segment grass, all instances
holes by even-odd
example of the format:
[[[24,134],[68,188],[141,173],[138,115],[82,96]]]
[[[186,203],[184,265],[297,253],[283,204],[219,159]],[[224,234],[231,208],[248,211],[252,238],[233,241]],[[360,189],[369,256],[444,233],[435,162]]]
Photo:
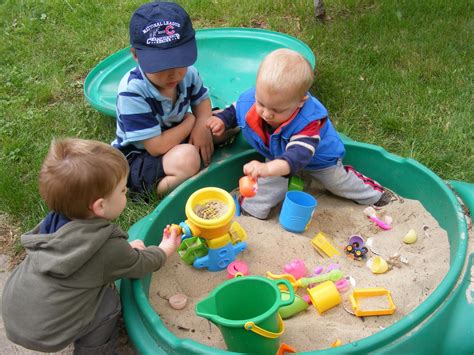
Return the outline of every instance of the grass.
[[[327,107],[338,130],[354,139],[379,145],[395,154],[416,159],[443,178],[474,182],[472,101],[473,97],[473,3],[468,1],[425,0],[421,1],[397,0],[326,0],[327,19],[321,22],[313,18],[312,1],[189,0],[180,2],[191,15],[195,28],[218,27],[258,27],[287,33],[304,41],[313,49],[317,58],[317,77],[312,91]],[[93,110],[84,99],[82,85],[87,73],[102,59],[128,45],[128,23],[130,16],[143,1],[100,2],[89,0],[40,1],[4,0],[0,5],[0,19],[2,31],[0,66],[0,210],[18,222],[23,230],[33,227],[47,213],[37,191],[37,173],[52,138],[70,136],[111,142],[114,137],[114,120]],[[148,203],[131,203],[119,222],[125,229],[152,210],[158,201]]]

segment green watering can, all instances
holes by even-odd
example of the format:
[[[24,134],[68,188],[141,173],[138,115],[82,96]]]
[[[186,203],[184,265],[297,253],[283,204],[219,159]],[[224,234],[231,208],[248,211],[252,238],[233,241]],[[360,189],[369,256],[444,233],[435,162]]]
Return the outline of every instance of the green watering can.
[[[284,331],[284,324],[278,312],[280,307],[294,303],[295,295],[290,283],[286,280],[272,280],[259,276],[244,276],[229,280],[216,287],[207,297],[195,305],[196,314],[209,320],[218,326],[229,351],[258,354],[276,354],[280,346],[279,338]],[[287,296],[282,298],[278,285],[284,285],[289,291]]]

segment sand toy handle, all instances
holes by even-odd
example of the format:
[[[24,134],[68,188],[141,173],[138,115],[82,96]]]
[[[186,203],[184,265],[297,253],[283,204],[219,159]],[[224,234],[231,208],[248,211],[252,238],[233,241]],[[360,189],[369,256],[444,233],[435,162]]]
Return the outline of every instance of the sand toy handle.
[[[342,272],[338,269],[334,269],[336,270],[333,270],[328,273],[322,275],[316,276],[309,278],[302,278],[296,281],[297,286],[302,287],[308,287],[309,284],[323,282],[328,280],[332,281],[336,281],[342,278],[343,276]]]
[[[282,335],[285,329],[284,323],[279,313],[277,313],[278,321],[278,332],[272,332],[264,329],[258,326],[253,322],[250,321],[245,323],[244,328],[249,331],[251,331],[261,336],[272,339],[276,339]]]
[[[280,297],[280,303],[279,308],[285,306],[292,304],[294,302],[295,296],[294,290],[289,280],[285,279],[279,279],[274,281],[279,287],[279,284],[283,284],[288,290],[289,295],[288,299],[285,300]]]
[[[277,311],[278,331],[276,332],[272,332],[262,328],[257,325],[251,321],[245,323],[244,328],[249,331],[251,331],[261,336],[272,339],[276,339],[282,335],[285,329],[283,321],[280,314]],[[289,281],[285,279],[281,279],[277,280],[270,280],[275,283],[277,287],[282,283],[288,290],[289,295],[288,299],[282,299],[281,294],[278,301],[280,309],[280,307],[289,305],[293,303],[295,299],[295,294],[291,285]]]

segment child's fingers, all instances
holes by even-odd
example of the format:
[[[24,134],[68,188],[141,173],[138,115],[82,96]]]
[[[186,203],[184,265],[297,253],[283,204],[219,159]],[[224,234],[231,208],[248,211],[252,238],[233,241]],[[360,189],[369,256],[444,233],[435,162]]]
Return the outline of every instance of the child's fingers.
[[[174,244],[177,249],[180,246],[181,242],[181,236],[177,235],[175,239],[174,240]]]
[[[255,169],[255,161],[251,161],[243,166],[243,171],[245,176],[246,175],[251,176]]]
[[[176,228],[170,228],[170,236],[169,234],[170,239],[174,239],[178,236],[178,232]]]
[[[211,131],[213,135],[218,136],[222,134],[224,130],[218,122],[208,122],[207,126]]]
[[[249,165],[248,163],[244,165],[243,168],[243,173],[244,175],[248,175],[249,173]]]
[[[168,225],[164,228],[163,233],[163,237],[162,239],[164,240],[169,239],[173,232],[174,228],[173,228],[169,225]]]
[[[206,123],[207,127],[211,130],[213,134],[218,136],[222,134],[224,131],[225,127],[223,123],[220,119],[215,117],[211,117]]]
[[[261,175],[260,170],[260,166],[259,162],[253,161],[244,166],[244,174],[251,177],[255,180],[257,180]]]
[[[215,117],[211,116],[211,117],[207,119],[206,123],[207,127],[210,127],[208,128],[215,126],[216,122],[217,121]]]

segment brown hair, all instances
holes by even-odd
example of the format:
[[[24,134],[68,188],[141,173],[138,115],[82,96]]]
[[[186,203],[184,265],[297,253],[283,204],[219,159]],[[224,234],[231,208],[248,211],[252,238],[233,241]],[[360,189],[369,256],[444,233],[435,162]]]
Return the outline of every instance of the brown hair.
[[[124,155],[118,150],[107,144],[97,141],[71,138],[53,140],[48,153],[43,163],[39,176],[39,191],[41,196],[50,210],[60,213],[71,219],[80,219],[89,217],[91,213],[89,209],[90,205],[99,198],[105,197],[112,193],[121,180],[128,175],[129,167]]]
[[[272,93],[281,92],[285,92],[297,99],[303,98],[313,83],[314,79],[314,74],[312,66],[306,58],[296,51],[285,48],[281,48],[273,51],[265,57],[260,66],[257,75],[257,83],[263,86]]]

